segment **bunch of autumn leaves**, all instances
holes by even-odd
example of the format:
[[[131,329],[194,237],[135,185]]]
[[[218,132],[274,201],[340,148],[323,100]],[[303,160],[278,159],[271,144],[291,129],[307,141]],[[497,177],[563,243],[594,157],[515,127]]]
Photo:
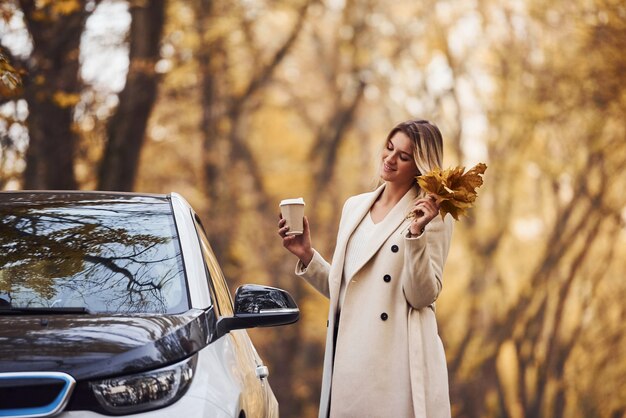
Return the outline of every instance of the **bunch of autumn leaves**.
[[[443,170],[437,168],[426,174],[416,177],[419,185],[426,192],[433,195],[440,206],[440,214],[443,219],[448,212],[457,222],[460,215],[465,215],[467,209],[472,208],[477,196],[477,189],[483,184],[483,180],[482,176],[487,168],[486,164],[480,163],[464,173],[465,167],[456,167]]]

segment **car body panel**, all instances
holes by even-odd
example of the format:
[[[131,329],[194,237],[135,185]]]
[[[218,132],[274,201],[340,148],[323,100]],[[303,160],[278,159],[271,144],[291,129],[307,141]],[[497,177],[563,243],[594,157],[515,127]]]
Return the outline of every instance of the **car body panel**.
[[[171,202],[177,229],[181,238],[180,243],[185,267],[188,277],[189,292],[191,300],[191,306],[200,309],[206,309],[210,307],[212,303],[208,289],[206,285],[207,281],[206,272],[202,259],[202,255],[193,218],[193,211],[191,207],[183,197],[176,193],[171,193]]]
[[[133,414],[132,418],[228,418],[239,417],[240,411],[245,411],[246,418],[261,417],[273,418],[279,416],[265,407],[259,410],[255,401],[244,400],[249,397],[246,393],[246,384],[250,385],[250,377],[241,372],[242,368],[241,360],[236,353],[239,351],[236,346],[238,337],[228,334],[212,343],[198,353],[198,358],[194,378],[186,394],[177,402],[167,407],[142,413]],[[93,411],[67,411],[57,416],[59,418],[102,418],[108,416]],[[269,404],[275,411],[279,409],[273,393]],[[244,342],[247,337],[246,332],[237,330],[230,334],[238,334]]]
[[[203,348],[212,338],[214,330],[210,328],[210,320],[206,318],[207,312],[200,310],[191,310],[183,314],[175,315],[137,315],[127,316],[83,315],[79,316],[67,315],[23,316],[17,317],[10,315],[0,316],[0,371],[5,372],[26,372],[52,370],[67,373],[79,380],[102,378],[112,375],[128,374],[158,368],[165,364],[176,363]],[[16,344],[2,344],[13,340]]]

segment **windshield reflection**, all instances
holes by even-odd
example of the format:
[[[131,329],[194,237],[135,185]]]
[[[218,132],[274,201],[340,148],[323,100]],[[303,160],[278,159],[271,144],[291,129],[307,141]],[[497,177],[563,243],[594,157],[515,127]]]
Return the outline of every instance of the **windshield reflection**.
[[[14,199],[0,201],[0,298],[15,307],[85,307],[94,312],[142,312],[165,313],[181,312],[187,309],[187,299],[182,261],[169,201],[163,198],[149,197],[70,195],[65,196],[16,194]]]

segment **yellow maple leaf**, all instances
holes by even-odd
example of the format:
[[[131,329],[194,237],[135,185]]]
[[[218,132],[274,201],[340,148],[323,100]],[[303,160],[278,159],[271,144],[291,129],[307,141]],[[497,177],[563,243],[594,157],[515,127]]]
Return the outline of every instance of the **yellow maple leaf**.
[[[443,170],[437,168],[426,174],[416,177],[418,183],[423,190],[430,194],[434,195],[437,202],[440,206],[440,213],[443,219],[446,214],[450,213],[456,221],[460,216],[465,214],[466,210],[472,207],[477,197],[477,193],[476,189],[483,184],[483,180],[482,176],[487,168],[487,164],[480,163],[464,173],[465,167],[456,167]]]

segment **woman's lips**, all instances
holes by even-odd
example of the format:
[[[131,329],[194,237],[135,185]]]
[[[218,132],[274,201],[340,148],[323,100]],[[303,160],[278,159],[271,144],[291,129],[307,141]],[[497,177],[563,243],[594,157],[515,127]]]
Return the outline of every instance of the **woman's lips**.
[[[385,171],[395,171],[395,169],[391,167],[384,163],[383,166]]]

